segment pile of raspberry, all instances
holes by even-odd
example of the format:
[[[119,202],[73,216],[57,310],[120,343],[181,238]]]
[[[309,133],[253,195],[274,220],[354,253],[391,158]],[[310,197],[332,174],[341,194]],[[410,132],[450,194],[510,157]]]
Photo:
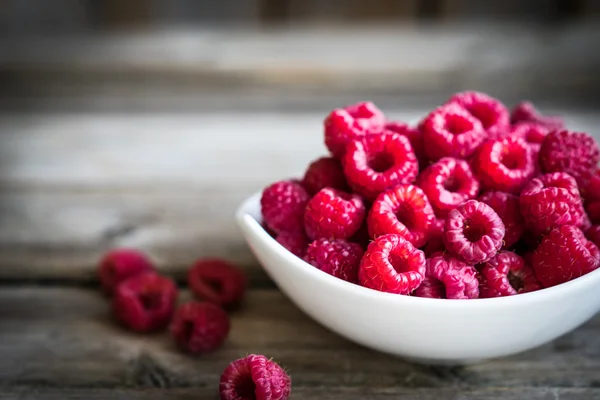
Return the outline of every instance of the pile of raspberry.
[[[542,115],[530,102],[523,101],[510,110],[500,101],[484,93],[467,91],[457,93],[427,115],[416,125],[390,120],[372,102],[363,102],[330,111],[324,121],[324,142],[330,154],[310,162],[302,178],[279,181],[265,188],[262,194],[261,205],[264,226],[280,245],[315,267],[342,280],[382,292],[442,299],[467,299],[509,296],[544,289],[575,279],[596,269],[600,264],[600,196],[599,147],[592,136],[567,129],[561,117]]]

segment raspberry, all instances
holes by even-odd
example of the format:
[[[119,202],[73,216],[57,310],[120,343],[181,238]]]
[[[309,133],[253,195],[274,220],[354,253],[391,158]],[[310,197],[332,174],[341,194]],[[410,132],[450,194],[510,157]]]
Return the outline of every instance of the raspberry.
[[[381,130],[385,123],[385,117],[382,111],[377,108],[372,102],[363,102],[333,110],[324,121],[325,135],[325,144],[335,158],[341,158],[345,151],[347,143],[352,140],[365,136],[368,132]]]
[[[536,159],[541,147],[541,144],[549,131],[546,127],[538,123],[530,122],[522,122],[513,126],[511,132],[511,137],[519,138],[525,141],[532,151],[532,156]]]
[[[592,227],[588,228],[585,232],[585,234],[586,238],[597,246],[600,246],[600,225],[593,225]]]
[[[470,156],[483,141],[487,138],[487,134],[480,121],[472,116],[467,110],[455,103],[451,103],[442,106],[431,112],[419,125],[425,146],[425,154],[429,159],[434,161],[444,157],[448,157],[465,158]]]
[[[251,354],[229,364],[222,374],[220,380],[220,396],[221,400],[285,400],[289,398],[291,391],[291,379],[287,374],[278,364],[262,355]]]
[[[478,200],[490,206],[498,215],[503,222],[505,227],[504,248],[509,248],[516,244],[523,235],[526,227],[520,211],[519,197],[509,193],[494,191],[483,193],[483,195]]]
[[[346,177],[350,186],[354,191],[363,196],[368,200],[374,200],[378,194],[397,185],[413,182],[418,173],[418,163],[409,141],[405,136],[389,133],[380,133],[367,136],[362,140],[354,140],[349,143],[342,163]]]
[[[533,257],[532,265],[538,279],[544,287],[550,287],[575,279],[596,269],[600,263],[600,252],[596,246],[585,238],[583,232],[577,227],[570,225],[563,225],[552,230],[543,238],[541,243],[535,251]]]
[[[485,263],[480,270],[480,297],[485,298],[509,296],[521,293],[531,292],[542,288],[540,284],[535,277],[533,271],[520,256],[512,252],[506,251],[502,251]]]
[[[443,240],[444,233],[445,219],[437,219],[431,227],[428,234],[428,239],[426,244],[423,249],[425,255],[429,257],[435,253],[441,251],[445,251],[445,246]]]
[[[339,239],[332,240],[322,239],[318,239],[310,244],[306,253],[305,261],[323,271],[337,278],[353,283],[358,283],[358,268],[364,252],[360,245]]]
[[[317,193],[307,204],[304,216],[304,224],[306,232],[309,238],[314,239],[324,238],[333,239],[337,238],[342,239],[348,238],[355,234],[360,227],[363,221],[365,213],[365,207],[360,197],[356,195],[350,194],[329,188],[324,188]]]
[[[586,204],[585,209],[589,218],[593,224],[600,224],[600,201],[594,201]]]
[[[409,141],[418,160],[420,166],[424,166],[426,161],[424,153],[424,145],[422,136],[420,130],[405,123],[396,121],[388,121],[385,125],[385,130],[397,133],[402,135],[406,137]]]
[[[219,307],[210,303],[189,302],[179,307],[175,313],[170,326],[170,332],[179,348],[192,354],[201,354],[210,352],[220,347],[224,342],[229,332],[230,324],[228,315]]]
[[[532,103],[525,101],[516,105],[511,112],[511,123],[516,124],[522,122],[531,122],[539,124],[546,127],[549,130],[564,129],[564,122],[561,117],[553,116],[544,116],[536,109]]]
[[[394,234],[387,234],[379,237],[370,243],[361,261],[359,269],[359,283],[365,287],[384,292],[407,295],[416,289],[423,281],[425,274],[425,257],[423,252],[415,248],[410,242],[400,235]]]
[[[474,117],[479,120],[486,131],[489,138],[495,139],[504,137],[509,133],[510,123],[509,111],[500,101],[489,96],[483,93],[471,91],[466,91],[454,95],[449,99],[448,103],[456,103],[464,108]]]
[[[145,272],[149,272],[155,270],[152,264],[143,253],[132,249],[115,249],[105,254],[100,261],[98,267],[98,273],[100,282],[103,289],[107,294],[112,294],[116,286],[121,282],[129,278]]]
[[[196,260],[188,272],[187,279],[189,287],[196,297],[207,301],[222,307],[235,307],[240,303],[244,295],[246,287],[246,279],[243,273],[236,267],[225,260],[209,258]]]
[[[471,265],[481,263],[486,261],[493,257],[502,246],[505,229],[503,222],[491,207],[484,203],[473,200],[469,200],[450,212],[446,220],[444,231],[444,240],[446,248],[460,259]]]
[[[478,298],[479,294],[479,284],[477,278],[477,271],[473,267],[466,264],[447,253],[438,253],[426,261],[426,274],[424,282],[415,290],[414,295],[418,297],[442,298],[453,299],[469,299]]]
[[[595,169],[581,179],[581,184],[577,183],[582,197],[588,202],[594,202],[600,200],[600,169]]]
[[[303,258],[306,253],[306,250],[308,246],[308,239],[303,231],[299,231],[297,232],[282,232],[276,236],[276,241],[278,242],[289,251],[298,257]]]
[[[419,187],[411,185],[400,185],[395,188],[382,193],[377,198],[373,204],[367,219],[368,228],[371,237],[375,238],[382,235],[394,233],[402,236],[409,241],[416,247],[420,247],[424,245],[427,239],[428,233],[435,221],[435,214],[425,194]]]
[[[115,290],[112,305],[113,314],[120,323],[131,330],[139,332],[148,332],[160,330],[166,327],[169,323],[173,314],[177,297],[177,289],[173,281],[154,272],[147,272],[130,278],[120,283]]]
[[[518,193],[523,186],[533,177],[536,169],[535,161],[532,156],[531,150],[523,140],[518,138],[507,138],[503,139],[486,141],[478,150],[473,162],[474,172],[479,179],[482,186],[489,190],[495,190],[514,193]]]
[[[596,164],[600,161],[600,151],[594,138],[584,133],[580,133],[567,130],[559,130],[548,133],[541,146],[539,154],[539,161],[543,171],[548,173],[553,172],[564,172],[569,174],[575,178],[577,182],[583,184],[586,177],[596,168]]]
[[[584,213],[576,183],[572,177],[565,173],[554,173],[544,175],[534,179],[524,188],[520,196],[520,205],[521,213],[530,229],[537,234],[543,234],[560,225],[582,225],[584,221],[583,215]]]
[[[474,198],[479,193],[479,182],[475,178],[467,162],[462,160],[447,157],[441,159],[428,167],[421,173],[417,179],[417,184],[425,193],[435,212],[438,217],[445,217],[451,210],[467,200]]]
[[[314,195],[323,188],[328,187],[344,191],[347,191],[348,187],[340,161],[331,157],[321,157],[310,164],[305,173],[302,181],[302,185],[310,195]]]
[[[291,181],[279,181],[269,186],[263,191],[261,199],[261,208],[264,221],[269,228],[276,233],[284,231],[297,231],[303,229],[303,219],[305,207],[310,198],[308,194],[305,190],[299,183]]]

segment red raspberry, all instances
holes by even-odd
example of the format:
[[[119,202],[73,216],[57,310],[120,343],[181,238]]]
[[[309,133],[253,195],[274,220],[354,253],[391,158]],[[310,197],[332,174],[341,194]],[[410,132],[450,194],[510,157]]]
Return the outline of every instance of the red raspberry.
[[[324,239],[318,239],[310,244],[305,257],[305,261],[323,271],[337,278],[353,283],[358,283],[358,268],[364,252],[360,245],[355,243],[351,243],[341,239],[330,240]]]
[[[385,126],[385,130],[393,132],[400,134],[404,136],[409,140],[415,154],[421,167],[426,165],[426,158],[424,154],[424,145],[422,136],[420,131],[417,127],[412,127],[404,122],[394,121],[388,121]]]
[[[579,133],[567,130],[559,130],[548,133],[541,146],[539,154],[539,161],[543,171],[548,173],[553,172],[564,172],[569,174],[575,178],[578,183],[584,183],[586,177],[596,168],[596,164],[600,161],[600,151],[594,138],[585,133]]]
[[[590,202],[586,203],[585,209],[590,220],[592,224],[600,224],[600,201],[592,201],[594,202]]]
[[[130,278],[120,283],[115,290],[112,305],[113,314],[117,320],[126,327],[136,332],[148,332],[160,330],[167,327],[173,314],[177,298],[177,287],[171,279],[161,276],[154,272],[147,272]]]
[[[368,132],[381,130],[385,123],[385,117],[382,111],[377,108],[372,102],[363,102],[333,110],[324,121],[325,135],[325,144],[335,158],[341,158],[344,154],[347,143],[352,140],[365,136]]]
[[[291,380],[287,373],[275,362],[262,355],[251,354],[229,364],[222,374],[220,380],[220,396],[221,400],[287,400],[291,392]]]
[[[577,278],[594,270],[600,265],[600,252],[595,244],[585,238],[583,232],[577,227],[570,225],[563,225],[552,230],[544,238],[534,253],[532,265],[538,279],[544,287],[551,287],[571,280]]]
[[[512,252],[506,251],[502,251],[484,264],[480,271],[480,284],[479,289],[481,298],[486,298],[508,296],[535,291],[541,289],[542,287],[535,277],[533,271],[520,256]]]
[[[593,225],[592,227],[588,228],[585,232],[585,234],[586,238],[597,246],[600,246],[600,225]]]
[[[583,216],[584,212],[575,180],[569,175],[565,173],[555,173],[543,175],[534,179],[524,188],[520,196],[520,205],[521,213],[530,229],[537,234],[543,234],[560,225],[574,225],[581,226],[584,221]]]
[[[485,262],[494,256],[502,246],[505,232],[505,226],[500,218],[491,207],[484,203],[473,200],[469,200],[450,212],[446,220],[444,232],[444,240],[446,249],[462,260],[471,265]]]
[[[98,267],[98,273],[100,282],[103,289],[107,294],[112,294],[116,286],[121,282],[129,278],[145,272],[149,272],[154,270],[152,263],[148,260],[144,254],[136,250],[130,249],[115,249],[105,254],[100,261]]]
[[[387,234],[379,237],[371,242],[361,261],[359,269],[359,283],[365,287],[384,292],[407,295],[416,289],[423,281],[425,274],[425,257],[423,252],[417,249],[407,240],[400,235],[394,234]]]
[[[306,253],[306,250],[308,246],[308,239],[303,231],[299,231],[297,232],[282,232],[276,236],[276,241],[278,242],[289,251],[298,257],[303,258]]]
[[[321,157],[310,164],[305,173],[302,182],[302,184],[310,195],[314,195],[320,190],[327,187],[344,191],[347,191],[348,187],[340,161],[331,157]]]
[[[472,115],[479,120],[486,131],[489,138],[495,139],[504,137],[509,133],[510,123],[509,111],[500,101],[489,96],[483,93],[471,91],[466,91],[454,95],[449,99],[448,103],[456,103],[463,107]]]
[[[279,181],[269,186],[263,191],[261,199],[261,208],[264,221],[269,228],[276,233],[303,230],[303,218],[306,205],[310,198],[308,194],[305,190],[299,183],[292,181]]]
[[[440,107],[431,112],[419,125],[425,146],[425,153],[429,159],[434,161],[444,157],[448,157],[465,158],[470,156],[483,141],[487,138],[487,134],[480,121],[472,116],[467,110],[455,103],[451,103]]]
[[[170,330],[171,334],[179,348],[192,354],[201,354],[210,352],[220,347],[224,342],[228,335],[230,328],[230,322],[227,313],[217,306],[206,302],[201,303],[192,301],[180,306],[175,313],[170,326]]]
[[[421,285],[415,290],[414,295],[418,297],[440,298],[453,299],[473,299],[479,297],[479,293],[477,275],[477,271],[473,267],[466,264],[447,253],[438,253],[426,261],[426,274],[425,279]]]
[[[594,202],[600,200],[600,169],[595,169],[588,174],[580,179],[582,182],[577,184],[581,195],[583,199],[587,202]]]
[[[522,122],[513,126],[511,132],[511,137],[519,138],[525,141],[532,151],[532,156],[536,159],[541,147],[541,144],[546,136],[549,132],[549,129],[539,123],[527,122]]]
[[[222,307],[235,307],[240,303],[244,295],[247,283],[245,275],[236,267],[232,264],[224,260],[209,258],[196,260],[188,272],[187,279],[189,287],[196,297],[207,301]]]
[[[445,219],[436,219],[430,230],[428,234],[428,239],[426,245],[422,248],[426,256],[429,257],[438,252],[446,250],[443,240],[444,233]]]
[[[383,133],[367,135],[363,140],[354,140],[349,143],[342,163],[346,177],[350,186],[354,191],[363,196],[368,200],[374,200],[378,194],[397,185],[413,182],[418,174],[418,163],[409,141],[406,137],[398,134]]]
[[[425,193],[435,212],[438,217],[445,217],[451,210],[467,200],[474,198],[479,193],[479,182],[475,178],[467,162],[462,160],[447,157],[441,159],[428,167],[421,173],[417,179],[417,183]]]
[[[380,194],[373,204],[367,219],[368,228],[371,237],[375,238],[379,236],[392,233],[401,235],[408,240],[416,247],[420,247],[424,245],[427,240],[427,236],[435,221],[435,214],[425,194],[419,187],[411,185],[401,185]]]
[[[511,123],[516,124],[522,122],[533,122],[545,126],[548,130],[564,129],[564,122],[561,117],[553,116],[544,116],[536,109],[532,103],[525,101],[516,105],[511,112]]]
[[[532,156],[531,150],[523,140],[518,138],[507,138],[503,139],[486,141],[478,150],[473,162],[474,172],[479,179],[482,186],[489,190],[495,190],[514,193],[518,193],[523,186],[533,177],[536,169],[536,163]]]
[[[329,188],[324,188],[317,193],[307,204],[304,216],[304,224],[306,232],[309,238],[314,239],[324,238],[333,239],[345,239],[350,237],[357,232],[363,221],[365,214],[365,207],[360,197],[356,195],[350,194]]]
[[[520,211],[519,197],[509,193],[494,191],[483,193],[483,195],[478,200],[490,206],[498,215],[503,222],[505,227],[504,248],[509,248],[516,244],[523,235],[526,227]]]

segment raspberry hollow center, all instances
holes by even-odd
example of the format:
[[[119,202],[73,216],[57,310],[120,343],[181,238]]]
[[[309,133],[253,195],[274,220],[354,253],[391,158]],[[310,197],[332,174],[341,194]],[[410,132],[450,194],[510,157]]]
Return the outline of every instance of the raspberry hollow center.
[[[401,222],[408,230],[412,230],[414,227],[414,212],[412,208],[406,204],[400,204],[398,210],[395,215],[399,222]]]
[[[145,310],[154,310],[160,308],[162,302],[161,299],[161,294],[158,292],[149,291],[149,292],[140,293],[138,296],[140,302]]]
[[[512,149],[506,149],[501,156],[501,162],[506,168],[511,169],[519,169],[523,168],[523,161],[525,157],[522,152],[516,151],[509,151]]]
[[[444,185],[444,189],[450,192],[457,192],[461,189],[461,184],[458,180],[453,177],[448,177],[444,182],[443,187]]]
[[[485,235],[486,231],[484,227],[479,225],[480,224],[468,223],[465,226],[464,231],[464,235],[467,240],[472,243],[474,243],[478,241]]]
[[[393,252],[388,255],[388,260],[391,265],[397,273],[401,274],[410,271],[407,267],[407,263],[405,258],[400,255]]]
[[[484,128],[487,129],[495,124],[496,120],[497,120],[497,116],[494,111],[484,104],[475,104],[467,107],[467,111],[481,122]]]
[[[223,285],[221,281],[216,279],[211,279],[205,278],[204,281],[206,285],[216,293],[221,293],[223,290]]]
[[[462,116],[458,115],[448,115],[446,119],[446,130],[454,135],[459,135],[468,131],[472,129],[472,123],[467,119]]]
[[[368,162],[368,166],[376,172],[380,173],[384,172],[393,167],[394,163],[394,156],[386,152],[381,152],[373,155],[369,157]]]
[[[243,400],[251,400],[256,399],[256,386],[249,371],[246,373],[242,373],[235,384],[235,390],[238,399]]]

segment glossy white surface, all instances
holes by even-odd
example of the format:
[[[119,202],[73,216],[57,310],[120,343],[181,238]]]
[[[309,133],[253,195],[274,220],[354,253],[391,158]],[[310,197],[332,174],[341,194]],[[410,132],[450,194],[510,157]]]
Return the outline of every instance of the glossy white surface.
[[[251,249],[265,270],[283,292],[303,311],[324,326],[350,340],[370,348],[425,363],[460,364],[518,353],[546,343],[572,330],[592,317],[600,310],[600,269],[585,276],[555,287],[532,293],[503,298],[468,300],[427,299],[389,294],[361,287],[335,278],[315,268],[289,252],[275,241],[260,225],[260,192],[249,198],[239,207],[236,218]]]

